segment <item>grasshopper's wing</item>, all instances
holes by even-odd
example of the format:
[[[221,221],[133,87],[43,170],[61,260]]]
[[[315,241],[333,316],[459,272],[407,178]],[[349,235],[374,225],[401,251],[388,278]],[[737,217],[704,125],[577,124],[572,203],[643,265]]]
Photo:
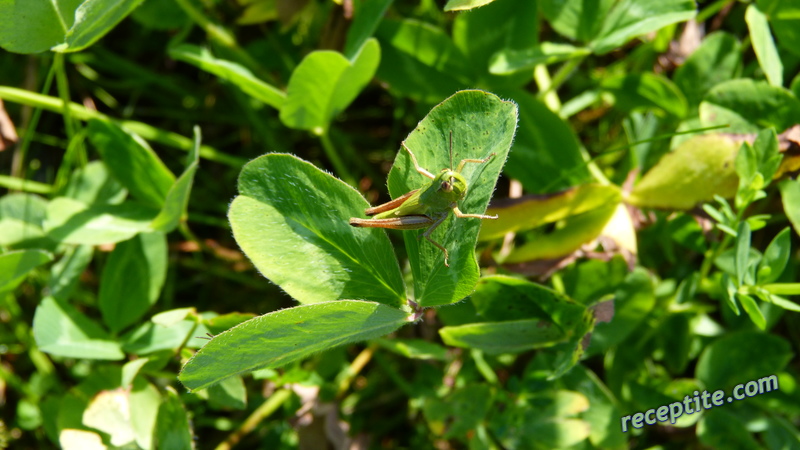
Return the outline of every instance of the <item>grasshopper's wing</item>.
[[[408,199],[418,192],[418,188],[417,190],[413,190],[395,199],[390,201],[383,204],[372,207],[365,210],[365,215],[371,216],[387,211],[394,209],[398,207],[404,203]]]

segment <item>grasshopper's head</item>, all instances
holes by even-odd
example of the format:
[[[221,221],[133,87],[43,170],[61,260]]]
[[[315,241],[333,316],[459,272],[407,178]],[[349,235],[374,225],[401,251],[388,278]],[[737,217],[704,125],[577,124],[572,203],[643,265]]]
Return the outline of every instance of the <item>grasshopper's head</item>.
[[[434,185],[438,185],[438,191],[442,193],[451,202],[463,199],[467,191],[467,183],[465,179],[461,174],[450,169],[443,169],[434,181]]]

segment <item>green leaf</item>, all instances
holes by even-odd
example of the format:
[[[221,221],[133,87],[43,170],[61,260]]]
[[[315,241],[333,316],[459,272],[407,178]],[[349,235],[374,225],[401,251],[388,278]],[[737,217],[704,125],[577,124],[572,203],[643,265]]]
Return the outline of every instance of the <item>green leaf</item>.
[[[622,285],[618,287],[614,295],[614,315],[612,321],[598,323],[595,327],[587,353],[589,355],[601,353],[622,342],[631,335],[636,328],[640,326],[656,304],[653,282],[647,272],[641,268],[637,268],[627,276]]]
[[[490,354],[511,353],[516,353],[538,348],[549,347],[559,343],[566,342],[570,336],[560,327],[548,321],[532,319],[497,322],[487,322],[443,327],[438,331],[442,339],[447,345],[459,347],[478,349]]]
[[[195,174],[198,168],[199,162],[199,153],[201,141],[200,133],[200,129],[196,126],[194,130],[194,144],[187,158],[187,165],[184,171],[168,191],[162,209],[153,221],[151,227],[155,230],[165,232],[169,232],[173,230],[177,227],[181,220],[185,220],[187,216],[187,208]]]
[[[700,106],[700,115],[703,126],[728,125],[727,133],[757,133],[763,128],[773,127],[778,130],[784,130],[794,125],[800,115],[800,101],[789,91],[783,88],[770,85],[763,81],[755,81],[751,79],[735,79],[717,85],[709,91]]]
[[[432,109],[405,140],[407,146],[415,155],[420,166],[435,174],[450,165],[449,135],[453,137],[453,165],[464,159],[483,159],[494,153],[494,157],[486,164],[466,164],[462,173],[470,189],[458,208],[466,214],[483,214],[490,198],[508,153],[517,123],[517,109],[515,104],[483,91],[471,90],[458,92]],[[444,253],[426,240],[420,239],[424,230],[406,231],[404,238],[414,280],[416,301],[422,306],[442,305],[458,301],[471,293],[480,274],[474,252],[482,219],[473,218],[456,218],[451,213],[430,237],[448,250],[450,267],[444,267]],[[416,172],[407,151],[399,151],[388,177],[389,192],[394,199],[425,185],[429,180]]]
[[[54,355],[71,358],[97,359],[106,360],[122,360],[125,354],[121,351],[119,343],[111,340],[109,335],[97,324],[66,303],[58,301],[50,297],[45,297],[37,308],[33,323],[33,335],[40,350]]]
[[[355,228],[349,225],[350,217],[360,217],[369,205],[356,190],[310,164],[291,155],[271,154],[253,160],[243,168],[239,178],[239,194],[230,205],[229,217],[235,239],[244,252],[264,275],[301,303],[313,303],[344,299],[362,299],[397,306],[405,304],[406,298],[401,272],[392,247],[384,231],[373,228]]]
[[[745,221],[742,221],[739,225],[737,232],[736,242],[735,265],[735,270],[734,274],[737,280],[737,287],[742,286],[749,268],[750,256],[750,252],[751,232],[749,224]]]
[[[52,266],[50,276],[48,283],[49,295],[58,300],[67,300],[71,295],[79,280],[79,278],[83,273],[92,259],[94,247],[87,245],[69,247],[59,260]]]
[[[726,135],[698,135],[684,142],[673,151],[665,155],[636,185],[628,198],[628,202],[641,207],[675,209],[690,209],[699,203],[710,201],[717,195],[728,198],[735,194],[738,182],[733,163],[737,155],[738,143]]]
[[[218,383],[211,386],[207,389],[209,405],[213,408],[218,409],[233,409],[242,410],[246,408],[247,404],[247,395],[243,379],[239,376],[234,376],[225,379]]]
[[[135,435],[137,444],[144,449],[154,448],[153,443],[157,421],[158,410],[161,403],[161,396],[157,388],[140,376],[135,378],[130,393],[129,401],[130,405],[130,419]]]
[[[506,175],[520,181],[526,190],[536,193],[547,193],[560,191],[576,185],[595,181],[589,172],[588,166],[581,155],[580,146],[576,133],[566,122],[544,104],[522,89],[504,89],[496,91],[498,95],[516,101],[519,107],[519,129],[514,142],[514,149],[509,155],[509,160],[504,169]]]
[[[88,122],[89,139],[100,154],[113,176],[118,180],[129,190],[131,194],[147,206],[160,209],[163,205],[168,191],[175,181],[174,176],[143,139],[132,133],[109,121],[93,119]]]
[[[449,36],[441,29],[429,24],[411,19],[399,21],[386,20],[381,23],[375,35],[381,41],[382,57],[377,76],[388,85],[390,90],[417,100],[430,103],[438,102],[455,91],[469,86],[468,79],[473,70],[467,63],[466,57],[453,43]]]
[[[757,327],[762,330],[766,330],[766,320],[757,303],[751,296],[740,293],[736,293],[736,297],[739,301],[745,311]]]
[[[129,239],[138,233],[151,231],[150,224],[158,211],[134,202],[127,202],[117,205],[97,205],[89,206],[66,197],[57,197],[48,204],[47,217],[44,228],[49,237],[56,241],[71,244],[80,244],[97,245],[118,242]]]
[[[0,46],[8,51],[19,53],[39,53],[51,49],[55,51],[77,51],[89,46],[108,32],[137,6],[143,0],[101,1],[77,0],[27,0],[23,2],[17,1],[0,1]]]
[[[345,57],[352,60],[357,54],[369,38],[373,35],[393,0],[358,0],[354,2],[353,21],[348,30],[343,52]]]
[[[610,10],[616,0],[539,0],[540,8],[542,13],[554,30],[565,37],[583,42],[588,42],[598,34],[604,22],[597,19],[607,17]]]
[[[493,0],[448,0],[448,1],[444,8],[444,11],[458,11],[467,10],[480,7],[492,2]]]
[[[341,345],[374,338],[390,333],[406,323],[407,316],[406,312],[377,303],[343,300],[342,301],[305,305],[278,311],[254,318],[214,337],[184,366],[179,376],[180,381],[191,390],[202,389],[229,377],[261,368],[276,368],[318,352]]]
[[[739,383],[747,383],[780,372],[793,357],[792,346],[784,339],[776,335],[753,331],[745,331],[726,335],[716,340],[706,347],[701,354],[697,363],[695,376],[707,386],[716,389],[729,389]]]
[[[123,390],[103,390],[96,394],[89,402],[82,415],[82,421],[85,426],[98,430],[109,436],[109,442],[116,447],[131,443],[135,440],[135,433],[130,422],[130,409],[128,393]]]
[[[783,66],[770,30],[767,18],[756,4],[750,4],[747,8],[745,16],[748,27],[753,48],[760,65],[767,79],[772,86],[783,87]]]
[[[777,280],[783,272],[788,262],[791,250],[791,243],[790,230],[787,226],[775,236],[765,251],[759,265],[758,272],[758,285],[771,283]]]
[[[771,25],[781,47],[797,56],[800,56],[800,27],[800,4],[794,1],[776,0],[757,0],[756,3],[760,11],[764,12],[768,18]]]
[[[119,243],[109,257],[102,273],[98,298],[98,304],[104,320],[112,332],[116,333],[139,320],[144,314],[157,300],[166,277],[167,263],[167,253],[166,238],[164,233],[143,233],[127,241]]]
[[[249,96],[280,111],[286,95],[277,88],[261,80],[245,67],[239,64],[226,60],[215,58],[208,49],[188,44],[182,44],[169,49],[168,54],[174,59],[191,64],[236,86]]]
[[[195,337],[204,336],[205,330],[203,326],[197,327],[194,320],[184,320],[169,326],[164,326],[150,322],[145,322],[122,337],[124,352],[140,355],[148,355],[160,351],[168,350],[173,352],[185,342],[187,347],[196,348],[201,347],[204,340]]]
[[[625,112],[654,109],[663,111],[677,118],[683,118],[687,113],[687,102],[680,90],[668,79],[660,75],[648,72],[638,74],[631,74],[610,78],[603,80],[600,86],[604,91],[613,95],[615,100],[615,106]]]
[[[72,174],[65,187],[58,193],[62,196],[68,197],[88,205],[104,203],[113,204],[118,204],[122,202],[127,194],[126,189],[114,178],[110,174],[105,164],[101,161],[92,161],[83,167],[76,169]]]
[[[521,50],[502,50],[494,54],[490,62],[489,71],[493,74],[507,74],[525,70],[531,70],[536,66],[542,64],[549,65],[588,55],[592,52],[587,49],[566,44],[560,43],[543,42],[539,46]]]
[[[155,444],[153,448],[172,449],[189,449],[194,448],[193,431],[183,404],[175,390],[168,385],[165,390],[165,398],[158,410],[156,423]]]
[[[614,206],[621,201],[621,191],[617,186],[592,183],[579,185],[557,193],[541,195],[529,195],[512,199],[505,199],[493,201],[487,211],[487,215],[499,215],[498,219],[484,222],[480,231],[479,240],[483,241],[501,238],[508,232],[518,232],[528,230],[549,223],[556,222],[577,215],[592,211],[609,205]]]
[[[538,44],[539,26],[537,1],[505,1],[495,1],[479,9],[459,14],[453,22],[452,29],[453,42],[465,57],[464,61],[471,70],[465,73],[473,73],[480,78],[473,81],[467,87],[482,85],[496,87],[515,87],[529,83],[531,78],[529,73],[520,73],[515,76],[492,76],[488,71],[492,56],[500,50],[522,50],[532,48]]]
[[[692,19],[696,14],[696,6],[693,0],[621,0],[605,18],[601,30],[589,45],[594,49],[595,53],[602,55],[622,46],[633,38],[656,31],[666,26]]]
[[[14,289],[24,278],[27,274],[37,267],[48,262],[52,261],[53,257],[50,253],[40,250],[21,250],[0,254],[0,292],[8,291]]]
[[[144,0],[117,0],[93,1],[85,0],[74,13],[75,21],[67,31],[63,43],[52,48],[55,52],[76,52],[90,46],[110,31],[139,5]]]
[[[747,425],[738,414],[734,414],[722,408],[715,408],[709,411],[704,411],[703,415],[697,425],[697,435],[701,443],[710,448],[735,448],[745,450],[757,450],[763,448],[754,438],[752,433],[748,430]]]
[[[0,245],[7,246],[17,246],[24,247],[35,246],[39,247],[38,243],[45,239],[43,225],[47,212],[48,201],[39,196],[25,193],[12,193],[0,197],[0,235]]]
[[[699,47],[687,58],[685,62],[676,69],[673,79],[674,83],[680,88],[691,106],[699,105],[705,94],[716,85],[735,78],[737,74],[741,69],[741,45],[734,35],[725,32],[717,31],[706,36],[701,42]]]
[[[800,236],[800,180],[795,180],[787,179],[779,183],[784,212],[791,223],[796,233]]]
[[[351,61],[335,51],[315,51],[306,56],[294,70],[287,86],[286,98],[280,109],[280,119],[286,126],[297,129],[310,130],[319,135],[323,134],[328,130],[331,120],[345,110],[372,78],[377,70],[380,57],[380,46],[376,40],[370,38]]]

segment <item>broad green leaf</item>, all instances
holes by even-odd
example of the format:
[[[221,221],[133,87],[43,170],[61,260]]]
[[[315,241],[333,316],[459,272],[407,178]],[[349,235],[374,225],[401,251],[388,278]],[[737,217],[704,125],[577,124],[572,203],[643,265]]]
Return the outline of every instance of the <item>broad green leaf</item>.
[[[678,118],[684,117],[687,113],[687,102],[680,90],[668,79],[660,75],[648,72],[638,74],[632,74],[614,77],[603,80],[600,86],[602,90],[615,96],[614,106],[625,112],[644,110],[659,110]]]
[[[455,91],[470,86],[468,79],[473,70],[467,63],[466,58],[443,30],[426,23],[411,19],[399,21],[386,20],[381,23],[375,35],[381,41],[382,57],[377,76],[388,85],[390,90],[417,100],[432,103],[437,102],[450,95]]]
[[[440,345],[423,339],[385,339],[381,338],[373,341],[376,344],[385,349],[406,357],[413,359],[422,359],[426,360],[431,359],[445,361],[447,357],[447,349]]]
[[[462,436],[471,431],[484,420],[485,416],[489,413],[492,400],[491,388],[485,384],[461,387],[443,398],[428,397],[421,408],[430,429],[435,435],[450,438]]]
[[[521,50],[502,50],[494,54],[490,62],[489,71],[493,74],[507,74],[525,70],[531,70],[536,66],[542,64],[549,65],[592,54],[590,50],[583,48],[561,43],[542,42],[539,46]]]
[[[796,233],[800,236],[800,180],[795,180],[787,179],[779,183],[784,212],[791,223]]]
[[[590,436],[590,423],[576,418],[569,418],[587,410],[590,404],[585,396],[580,393],[550,389],[542,393],[520,395],[519,399],[494,415],[490,424],[498,440],[507,448],[543,449],[572,447]]]
[[[132,133],[109,121],[93,119],[88,122],[89,139],[102,157],[112,175],[126,187],[132,195],[147,206],[160,209],[163,205],[168,191],[175,181],[174,176],[143,139]]]
[[[749,225],[746,221],[742,221],[739,225],[737,232],[736,243],[736,249],[734,261],[735,263],[735,270],[734,274],[737,280],[737,286],[742,286],[749,268],[750,254],[751,231]]]
[[[105,164],[101,161],[92,161],[85,166],[77,169],[73,172],[69,180],[59,195],[71,198],[87,205],[104,203],[113,204],[118,204],[122,202],[127,194],[126,189],[114,178],[110,174]]]
[[[76,358],[110,360],[120,360],[124,358],[124,354],[121,350],[118,342],[113,341],[110,337],[97,323],[93,322],[70,305],[46,296],[37,307],[33,323],[33,334],[40,351],[63,357]]]
[[[50,253],[40,250],[21,250],[0,254],[0,292],[11,290],[15,288],[24,278],[27,274],[35,268],[41,265],[52,261],[53,257]]]
[[[360,217],[369,205],[356,190],[310,164],[291,155],[269,154],[253,160],[243,168],[239,178],[239,194],[230,205],[229,218],[236,241],[260,272],[301,303],[313,303],[344,299],[362,299],[398,307],[406,302],[405,290],[398,263],[385,231],[373,228],[355,228],[349,225],[350,217]]]
[[[93,254],[93,247],[88,245],[81,245],[68,248],[58,261],[52,266],[50,276],[48,283],[49,295],[58,300],[67,300],[71,295],[78,282],[81,275],[85,270],[91,261]]]
[[[527,237],[527,242],[514,248],[501,262],[505,264],[512,264],[545,259],[553,259],[569,255],[600,236],[607,227],[618,208],[619,203],[611,203],[611,204],[579,214],[562,219],[557,229],[547,232],[535,231]]]
[[[543,286],[528,281],[501,275],[483,277],[471,297],[477,313],[486,322],[498,322],[534,318],[546,320],[553,323],[562,329],[566,335],[571,335],[573,330],[578,327],[583,318],[586,308],[563,295]]]
[[[52,51],[63,52],[76,52],[90,46],[110,31],[139,5],[143,0],[92,1],[86,0],[77,8],[74,14],[75,21],[66,32],[63,43],[53,47]]]
[[[789,91],[783,88],[770,85],[766,82],[749,79],[735,79],[717,85],[708,92],[700,106],[700,115],[703,126],[726,125],[731,126],[725,131],[731,133],[757,133],[763,128],[773,127],[777,130],[784,130],[796,124],[797,119],[800,115],[800,101]]]
[[[787,226],[775,236],[767,248],[764,252],[763,257],[759,265],[758,274],[758,284],[766,284],[771,283],[777,280],[783,272],[788,262],[791,250],[791,243],[790,230]]]
[[[118,447],[131,443],[135,440],[135,434],[130,421],[130,409],[128,392],[118,389],[113,390],[105,390],[100,392],[92,398],[83,413],[82,418],[83,424],[91,428],[101,431],[109,436],[109,440],[111,444]]]
[[[195,320],[184,320],[166,327],[149,321],[145,322],[123,336],[121,340],[123,341],[122,347],[125,352],[140,355],[147,355],[166,350],[173,351],[185,342],[187,347],[197,348],[203,345],[204,340],[195,337],[204,336],[206,331],[203,326],[197,327]]]
[[[499,216],[497,220],[483,222],[479,237],[481,241],[502,238],[506,233],[523,231],[597,209],[604,206],[618,204],[621,200],[621,192],[615,185],[583,184],[557,193],[541,195],[530,195],[512,199],[493,200],[486,214]]]
[[[117,244],[107,261],[101,276],[98,303],[105,323],[115,333],[138,321],[157,300],[166,277],[167,263],[167,253],[166,238],[163,233],[142,233],[129,240]]]
[[[501,0],[492,2],[481,8],[458,14],[453,23],[452,30],[453,42],[465,57],[465,62],[479,79],[472,82],[469,87],[480,85],[496,87],[518,87],[530,82],[530,73],[520,73],[514,76],[496,76],[489,73],[490,60],[495,53],[502,50],[525,50],[538,45],[539,25],[537,1],[515,1]]]
[[[211,386],[207,389],[209,405],[213,408],[218,409],[236,409],[241,410],[246,408],[247,404],[247,396],[244,382],[241,376],[234,376],[225,379],[218,383]]]
[[[140,376],[134,379],[129,398],[130,410],[130,420],[134,431],[137,444],[144,449],[149,449],[153,448],[154,433],[157,422],[157,414],[162,399],[157,388]]]
[[[216,336],[197,352],[182,369],[179,378],[186,387],[193,391],[207,387],[229,377],[262,368],[276,368],[318,352],[341,345],[374,338],[390,333],[406,323],[407,313],[378,303],[343,300],[338,301],[299,306],[278,311],[254,318]]]
[[[452,132],[453,166],[463,159],[484,159],[494,152],[494,157],[485,164],[465,164],[462,174],[467,181],[468,191],[458,208],[466,214],[483,214],[494,189],[497,179],[506,159],[517,125],[517,109],[515,104],[484,91],[470,90],[458,92],[432,109],[410,134],[404,143],[414,153],[420,166],[435,174],[451,165],[450,160],[449,137]],[[456,218],[452,212],[430,237],[448,250],[450,267],[444,267],[444,255],[441,250],[420,236],[425,230],[406,231],[404,238],[414,280],[416,301],[422,306],[435,306],[457,302],[471,293],[480,274],[474,252],[482,219],[470,218]],[[394,199],[426,185],[431,181],[416,171],[407,152],[400,149],[388,177],[389,192]]]
[[[188,44],[182,44],[169,49],[168,54],[174,59],[191,64],[232,84],[254,99],[280,110],[287,95],[277,88],[261,80],[245,67],[239,64],[226,60],[215,58],[208,49]]]
[[[761,379],[780,372],[793,357],[792,346],[785,340],[777,335],[754,331],[744,331],[726,335],[714,341],[704,349],[700,356],[696,367],[695,376],[707,386],[716,389],[730,389],[738,383],[757,382]]]
[[[697,436],[702,444],[710,448],[735,448],[743,450],[757,450],[763,448],[754,438],[752,433],[748,429],[747,425],[740,415],[732,413],[724,408],[715,408],[704,412],[701,419],[698,423],[696,429]]]
[[[621,0],[604,19],[602,28],[589,45],[594,49],[595,53],[602,55],[622,46],[633,38],[658,30],[668,25],[686,21],[696,16],[696,6],[694,0]]]
[[[376,40],[370,39],[361,48],[357,54],[350,61],[336,51],[315,51],[307,55],[293,71],[287,87],[286,98],[280,109],[280,119],[288,127],[298,129],[309,130],[319,135],[323,134],[328,130],[331,120],[345,110],[372,78],[377,70],[380,58],[380,46]]]
[[[187,158],[187,166],[184,171],[168,191],[162,209],[153,221],[151,227],[155,230],[161,231],[166,233],[176,229],[181,220],[186,220],[188,203],[194,179],[199,163],[199,153],[201,140],[199,127],[195,127],[194,132],[194,144]]]
[[[757,0],[756,3],[759,9],[767,16],[780,45],[785,49],[797,56],[800,56],[800,19],[800,3],[795,1],[777,0]]]
[[[350,59],[354,58],[365,43],[372,36],[383,19],[384,15],[394,0],[358,0],[354,2],[353,21],[348,30],[343,52],[344,56]]]
[[[43,225],[47,212],[48,201],[37,195],[22,193],[12,193],[0,197],[0,237],[0,245],[7,246],[17,246],[24,247],[33,246],[45,239]]]
[[[690,209],[699,203],[710,201],[717,195],[727,198],[732,197],[736,192],[738,181],[735,171],[734,164],[739,144],[728,136],[711,134],[694,137],[682,143],[673,151],[665,155],[636,185],[628,198],[629,202],[640,207],[675,209]]]
[[[767,19],[765,15],[756,4],[750,4],[747,8],[745,16],[748,27],[753,48],[760,65],[767,79],[772,86],[783,87],[783,65],[771,33]]]
[[[743,308],[755,325],[761,330],[765,330],[767,325],[766,320],[757,303],[751,296],[740,293],[736,293],[736,297],[741,304]]]
[[[676,69],[673,79],[674,83],[681,89],[690,106],[699,105],[705,94],[716,85],[735,78],[741,69],[741,45],[734,35],[721,31],[716,31],[706,36],[701,42],[699,47],[687,58],[685,62]]]
[[[444,8],[444,11],[458,11],[467,10],[480,7],[490,3],[496,0],[448,0],[448,1]]]
[[[154,448],[165,449],[190,449],[194,447],[193,431],[184,406],[178,394],[171,386],[167,386],[165,390],[165,398],[158,410],[156,425],[155,441]]]
[[[656,304],[653,282],[647,272],[641,268],[637,268],[627,276],[622,285],[618,286],[614,298],[614,315],[612,321],[598,323],[595,327],[587,353],[591,355],[604,352],[610,348],[623,342],[644,320]]]
[[[547,193],[560,191],[576,185],[594,181],[580,152],[580,145],[575,131],[561,118],[523,89],[503,89],[496,92],[499,96],[513,100],[519,105],[520,115],[519,129],[514,142],[514,149],[509,155],[509,160],[504,169],[506,175],[520,181],[525,189],[534,193]]]
[[[127,202],[117,205],[99,205],[87,206],[81,202],[65,197],[57,197],[50,202],[47,209],[47,219],[44,224],[47,235],[55,241],[71,244],[80,244],[97,245],[117,242],[129,239],[138,233],[151,231],[150,224],[156,215],[157,211],[134,202]]]
[[[570,39],[587,42],[594,38],[600,30],[604,20],[599,19],[607,16],[609,11],[614,4],[614,0],[539,0],[540,8],[544,16],[556,32]]]
[[[550,347],[559,343],[565,342],[571,337],[558,326],[547,321],[532,319],[476,323],[457,326],[448,326],[440,329],[439,333],[443,341],[448,345],[465,348],[478,349],[490,354],[509,353],[521,352],[537,348]]]

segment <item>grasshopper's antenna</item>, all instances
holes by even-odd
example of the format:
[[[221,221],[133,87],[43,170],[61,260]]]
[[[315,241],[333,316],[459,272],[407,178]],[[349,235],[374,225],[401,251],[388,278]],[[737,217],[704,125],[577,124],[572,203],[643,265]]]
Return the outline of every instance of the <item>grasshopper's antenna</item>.
[[[450,163],[450,170],[452,170],[453,164],[453,141],[452,130],[450,130],[449,139],[449,143]]]

